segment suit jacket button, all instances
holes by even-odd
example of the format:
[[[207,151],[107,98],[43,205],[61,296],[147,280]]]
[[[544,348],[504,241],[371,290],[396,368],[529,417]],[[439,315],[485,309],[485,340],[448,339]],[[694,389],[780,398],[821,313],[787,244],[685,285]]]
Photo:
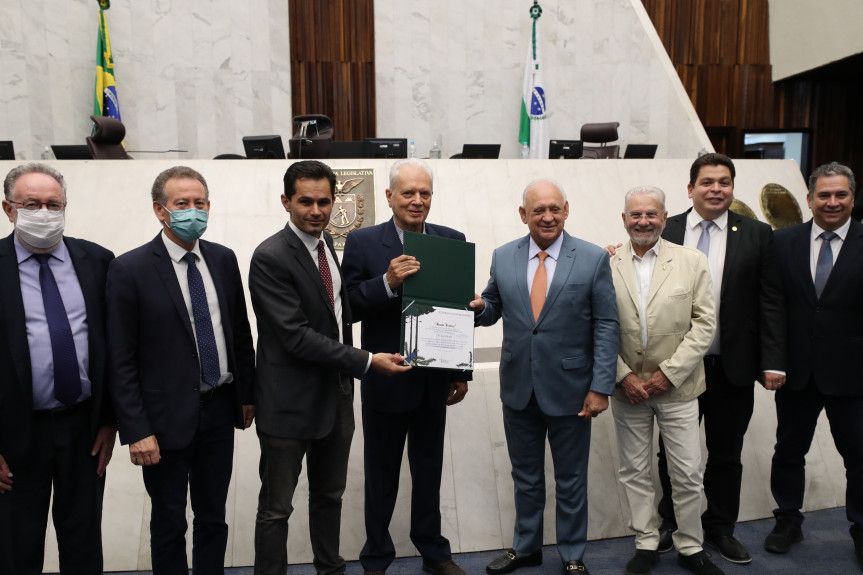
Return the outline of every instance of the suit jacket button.
[[[639,349],[640,350],[636,350],[636,352],[638,355],[642,355],[643,351]]]
[[[195,391],[199,391],[199,387],[193,387],[192,390]]]
[[[537,335],[538,332],[535,328],[532,332],[533,335]]]

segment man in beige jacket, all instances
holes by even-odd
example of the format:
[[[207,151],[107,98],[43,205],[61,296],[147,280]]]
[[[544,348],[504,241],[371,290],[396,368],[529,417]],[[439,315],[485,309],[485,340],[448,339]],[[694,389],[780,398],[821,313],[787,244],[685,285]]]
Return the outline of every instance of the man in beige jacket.
[[[665,196],[659,188],[638,187],[627,192],[622,219],[631,240],[612,257],[611,265],[620,322],[620,340],[616,388],[612,403],[620,460],[619,476],[627,497],[631,513],[631,527],[636,533],[636,552],[625,568],[628,575],[646,575],[659,560],[658,552],[660,519],[656,509],[652,473],[654,418],[665,440],[678,529],[672,537],[678,550],[678,565],[696,573],[713,575],[723,573],[707,557],[702,548],[703,536],[700,518],[703,487],[697,398],[705,389],[703,358],[713,338],[715,329],[714,297],[707,259],[700,251],[666,242],[660,237],[666,221]]]

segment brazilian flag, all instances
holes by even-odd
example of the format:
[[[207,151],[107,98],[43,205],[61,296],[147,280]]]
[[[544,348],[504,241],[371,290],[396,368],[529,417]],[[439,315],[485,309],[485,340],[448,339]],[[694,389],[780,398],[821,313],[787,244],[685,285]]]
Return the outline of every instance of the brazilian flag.
[[[99,33],[97,47],[97,63],[95,87],[95,98],[93,115],[108,116],[121,121],[114,71],[114,65],[105,15],[105,11],[110,8],[110,0],[99,0],[100,9],[99,14],[100,18]]]

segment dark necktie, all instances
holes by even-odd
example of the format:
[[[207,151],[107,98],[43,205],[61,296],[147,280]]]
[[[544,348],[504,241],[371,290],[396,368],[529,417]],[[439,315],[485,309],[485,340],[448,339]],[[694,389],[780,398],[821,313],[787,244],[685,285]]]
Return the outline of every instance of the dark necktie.
[[[323,240],[319,240],[318,247],[318,264],[320,274],[325,287],[329,296],[331,305],[334,310],[334,295],[332,277],[326,256],[326,254]]]
[[[39,276],[41,290],[51,341],[54,371],[54,395],[56,399],[65,405],[73,405],[81,394],[81,385],[78,360],[74,340],[67,313],[55,278],[49,266],[50,254],[35,254],[34,256],[40,265]]]
[[[822,243],[816,264],[815,279],[814,281],[817,297],[820,297],[827,282],[833,266],[833,255],[831,241],[839,236],[835,232],[825,231],[818,236],[822,239]]]
[[[710,229],[713,224],[713,221],[707,220],[703,220],[700,224],[702,227],[702,231],[697,244],[696,248],[707,256],[709,256],[710,244]]]
[[[219,358],[208,302],[201,274],[196,265],[196,255],[189,251],[182,259],[187,262],[187,278],[195,325],[195,330],[202,373],[202,379],[206,385],[215,388],[220,377]]]

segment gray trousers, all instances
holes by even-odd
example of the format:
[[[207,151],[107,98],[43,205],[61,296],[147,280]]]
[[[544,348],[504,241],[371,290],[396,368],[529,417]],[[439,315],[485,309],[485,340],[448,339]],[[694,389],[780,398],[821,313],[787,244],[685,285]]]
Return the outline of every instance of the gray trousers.
[[[292,501],[302,467],[303,456],[307,459],[307,473],[309,485],[309,529],[315,568],[319,575],[326,575],[345,572],[345,561],[339,554],[342,496],[345,490],[350,447],[354,431],[353,398],[351,394],[341,395],[333,430],[321,439],[299,439],[275,437],[258,431],[261,453],[259,470],[262,483],[259,498],[255,529],[255,575],[285,575],[287,568],[288,520],[293,510]]]

